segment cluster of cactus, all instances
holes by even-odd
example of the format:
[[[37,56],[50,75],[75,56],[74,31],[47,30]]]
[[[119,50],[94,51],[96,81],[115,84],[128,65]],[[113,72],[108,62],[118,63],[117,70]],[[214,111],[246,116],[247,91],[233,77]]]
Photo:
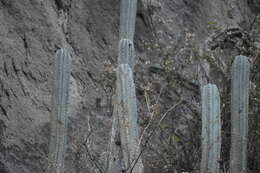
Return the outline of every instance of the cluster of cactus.
[[[70,79],[71,62],[71,58],[68,52],[64,48],[57,51],[55,59],[54,68],[53,90],[52,91],[52,103],[51,128],[51,134],[49,148],[49,158],[48,173],[59,173],[63,172],[64,159],[64,155],[66,147],[67,122],[68,110],[69,83]]]
[[[137,159],[139,151],[137,119],[137,111],[135,91],[135,87],[133,78],[134,58],[135,58],[133,41],[135,29],[135,25],[137,6],[137,0],[121,0],[120,31],[120,37],[118,61],[119,65],[117,75],[117,88],[114,121],[113,126],[117,126],[112,131],[112,142],[113,144],[111,152],[113,158],[109,164],[109,172],[124,172],[143,173],[143,166],[141,161]],[[63,170],[64,160],[64,156],[66,145],[66,138],[68,106],[69,85],[71,60],[70,56],[65,49],[61,49],[56,54],[54,69],[53,91],[52,98],[52,107],[53,105],[51,120],[51,133],[49,149],[49,162],[48,173],[61,173]]]
[[[230,173],[247,173],[247,149],[248,127],[248,116],[249,82],[249,66],[248,58],[244,56],[237,56],[234,61],[232,67],[231,107],[231,141],[230,164]],[[219,167],[221,148],[221,125],[220,106],[220,102],[218,90],[216,86],[211,84],[207,84],[209,85],[204,86],[202,93],[202,148],[201,171],[203,173],[216,173],[220,172]]]
[[[137,4],[137,0],[121,0],[120,21],[120,37],[119,46],[116,91],[116,97],[114,105],[113,124],[111,138],[111,149],[108,172],[113,173],[123,172],[128,173],[143,173],[143,164],[139,157],[140,152],[139,143],[139,137],[137,121],[138,116],[136,99],[135,86],[133,76],[133,71],[135,63],[135,54],[133,41],[135,29],[135,25]],[[243,56],[237,56],[233,62],[232,71],[231,112],[231,137],[230,170],[231,173],[246,173],[247,161],[248,115],[249,73],[249,63],[247,57]],[[54,75],[52,97],[51,133],[49,149],[49,162],[48,173],[59,173],[63,172],[64,159],[66,144],[69,86],[71,66],[71,58],[68,52],[64,49],[59,49],[56,54],[54,68]],[[219,164],[221,155],[221,125],[220,98],[218,88],[213,84],[208,84],[203,87],[202,94],[202,148],[201,173],[216,173],[220,172],[220,168]]]
[[[139,156],[140,151],[139,146],[139,137],[137,121],[137,108],[136,101],[135,86],[133,76],[133,71],[135,63],[135,59],[133,39],[134,38],[135,26],[137,4],[137,0],[121,0],[120,21],[120,36],[119,46],[118,61],[116,91],[116,98],[114,106],[114,118],[112,130],[111,141],[111,152],[109,168],[109,173],[123,172],[134,173],[143,173],[143,166]]]

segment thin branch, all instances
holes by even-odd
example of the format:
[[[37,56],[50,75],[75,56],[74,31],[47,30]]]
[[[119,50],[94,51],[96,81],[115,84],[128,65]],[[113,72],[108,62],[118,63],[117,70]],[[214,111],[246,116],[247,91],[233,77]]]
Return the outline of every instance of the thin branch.
[[[151,116],[150,117],[149,121],[147,125],[144,129],[139,140],[139,145],[138,143],[137,149],[140,147],[143,137],[148,128],[150,127],[154,116],[154,112],[151,112],[149,100],[146,89],[145,92],[145,98],[147,106],[148,112]]]
[[[99,162],[94,158],[93,157],[89,150],[87,146],[85,144],[86,150],[90,160],[95,167],[101,172],[99,173],[104,173],[104,169],[101,167]]]
[[[93,156],[89,150],[88,146],[87,145],[88,142],[90,137],[94,131],[93,128],[89,133],[86,138],[81,145],[81,146],[85,146],[87,154],[87,155],[89,158],[89,159],[94,166],[98,169],[100,173],[105,173],[104,169],[102,167],[98,161],[95,161],[97,160],[93,158]]]
[[[136,159],[132,161],[132,162],[128,167],[126,170],[126,173],[130,168],[130,172],[128,173],[132,173],[133,170],[138,161],[145,150],[147,145],[151,138],[159,127],[160,127],[161,122],[163,121],[168,114],[170,112],[183,102],[183,101],[181,98],[180,101],[167,110],[162,116],[161,118],[154,129],[151,132],[148,136],[147,140],[145,142],[144,146]],[[134,164],[133,165],[133,166],[130,165]]]
[[[154,118],[155,113],[153,112],[151,112],[149,98],[147,94],[147,92],[145,89],[145,98],[148,110],[148,111],[151,116],[147,125],[144,129],[139,140],[139,143],[137,149],[140,147],[143,137],[150,126],[151,126],[152,122],[152,121]],[[158,105],[159,99],[162,93],[163,89],[163,86],[160,90],[159,96],[157,97],[155,105]]]

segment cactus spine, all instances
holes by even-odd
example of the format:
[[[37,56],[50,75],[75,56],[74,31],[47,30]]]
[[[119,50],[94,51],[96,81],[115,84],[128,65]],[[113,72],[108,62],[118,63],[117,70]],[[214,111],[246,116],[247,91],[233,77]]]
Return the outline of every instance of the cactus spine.
[[[247,173],[247,152],[248,130],[248,110],[249,88],[249,81],[250,65],[247,57],[243,56],[237,56],[234,61],[232,67],[232,76],[231,107],[231,142],[230,163],[230,167],[231,173]]]
[[[121,39],[119,43],[119,51],[118,60],[118,64],[129,64],[132,69],[134,68],[135,63],[134,46],[132,41],[128,39]]]
[[[61,49],[57,51],[55,59],[54,70],[53,90],[52,93],[52,107],[53,105],[51,120],[51,135],[49,149],[49,173],[61,173],[63,168],[64,156],[66,145],[67,116],[68,108],[69,84],[70,77],[71,61],[71,57],[65,49]]]
[[[121,0],[120,17],[120,39],[125,38],[127,38],[133,41],[135,30],[135,25],[137,9],[137,0]]]
[[[220,99],[218,89],[216,85],[210,84],[203,86],[202,97],[202,150],[201,171],[203,173],[216,173],[220,172],[219,169],[219,164],[221,149],[221,125],[220,104]]]

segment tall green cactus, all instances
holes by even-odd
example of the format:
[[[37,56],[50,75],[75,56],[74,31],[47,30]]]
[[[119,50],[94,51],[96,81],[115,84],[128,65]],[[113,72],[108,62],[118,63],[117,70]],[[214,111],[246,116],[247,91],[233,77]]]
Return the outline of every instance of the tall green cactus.
[[[231,142],[230,163],[230,167],[231,173],[247,173],[247,152],[248,130],[248,111],[249,89],[249,81],[250,65],[247,57],[243,56],[237,56],[234,61],[232,67],[232,79],[231,102]]]
[[[203,86],[202,97],[202,152],[201,169],[201,173],[219,173],[219,164],[221,149],[221,125],[220,104],[220,99],[218,89],[216,85],[210,84]]]
[[[119,49],[118,62],[119,66],[121,64],[129,64],[132,70],[134,68],[135,62],[135,57],[134,46],[132,41],[128,39],[121,39],[119,43]]]
[[[139,138],[138,134],[137,119],[137,108],[136,103],[135,88],[133,78],[132,69],[134,68],[135,62],[134,47],[133,42],[135,30],[135,26],[137,7],[137,0],[121,0],[120,15],[120,37],[118,59],[117,80],[116,100],[114,104],[113,123],[111,135],[111,150],[109,158],[109,173],[116,173],[120,172],[133,173],[143,173],[143,166],[141,160],[135,161],[138,156],[139,150],[138,140]]]
[[[134,166],[132,173],[143,173],[143,166],[141,160],[138,160],[135,165],[135,159],[138,159],[139,150],[140,152],[138,143],[139,139],[137,120],[137,110],[136,99],[135,88],[132,71],[128,64],[122,64],[118,67],[117,76],[117,92],[116,105],[117,113],[119,121],[119,129],[121,145],[122,152],[123,158],[122,167],[122,171],[130,173],[131,168]]]
[[[121,0],[120,17],[120,39],[125,38],[127,38],[133,41],[135,29],[135,25],[137,9],[137,0]]]
[[[49,149],[49,170],[48,168],[49,173],[62,173],[65,151],[66,147],[67,121],[68,107],[69,85],[70,78],[71,62],[71,58],[68,52],[64,48],[57,51],[55,59],[54,70],[53,88],[52,95],[52,103],[53,109],[52,107],[51,126],[51,133]]]

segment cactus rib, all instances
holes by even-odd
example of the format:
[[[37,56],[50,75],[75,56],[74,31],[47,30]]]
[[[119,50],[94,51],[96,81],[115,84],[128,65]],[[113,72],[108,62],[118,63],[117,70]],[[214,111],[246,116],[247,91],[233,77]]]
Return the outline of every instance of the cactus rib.
[[[135,29],[136,14],[137,10],[137,0],[121,0],[120,17],[120,39],[125,38],[127,38],[133,41]]]
[[[49,169],[49,173],[61,173],[63,168],[63,163],[66,144],[66,140],[67,118],[68,105],[69,87],[70,74],[71,62],[71,57],[65,49],[61,49],[57,51],[55,58],[54,71],[53,87],[52,96],[52,103],[53,109],[52,107],[51,126],[51,135],[49,149],[49,162],[50,160]]]
[[[220,99],[218,89],[216,85],[210,84],[203,86],[202,99],[202,150],[201,171],[203,173],[213,172],[215,173],[219,172],[219,165],[218,161],[220,160],[221,140],[221,125],[220,104]]]
[[[231,144],[230,161],[230,165],[231,173],[247,173],[247,158],[248,124],[248,110],[249,88],[249,81],[250,65],[247,57],[243,56],[237,56],[234,61],[232,67],[232,80],[231,103]]]
[[[137,108],[136,101],[135,88],[132,71],[128,64],[121,64],[118,69],[118,73],[117,88],[118,90],[117,101],[119,121],[120,136],[123,153],[124,167],[126,169],[133,166],[133,161],[137,158],[139,151],[138,144],[139,138],[137,122]],[[143,173],[143,166],[141,160],[139,160],[133,169],[133,173]]]

